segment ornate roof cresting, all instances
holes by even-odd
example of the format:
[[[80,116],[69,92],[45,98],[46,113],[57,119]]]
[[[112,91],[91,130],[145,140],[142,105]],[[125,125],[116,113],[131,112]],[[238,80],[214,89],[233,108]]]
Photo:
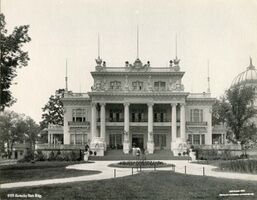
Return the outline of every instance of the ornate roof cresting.
[[[147,62],[147,64],[143,64],[141,60],[138,57],[133,64],[129,64],[129,63],[127,60],[125,63],[125,67],[130,71],[149,71],[150,67],[150,61]]]

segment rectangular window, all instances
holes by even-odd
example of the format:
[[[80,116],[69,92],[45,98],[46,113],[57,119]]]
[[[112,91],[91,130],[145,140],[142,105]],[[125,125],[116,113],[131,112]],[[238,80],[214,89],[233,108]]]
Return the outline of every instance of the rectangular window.
[[[159,139],[159,135],[155,134],[154,135],[154,144],[157,148],[158,147],[160,146]]]
[[[122,135],[120,134],[110,134],[109,139],[109,144],[111,149],[122,149]]]
[[[72,121],[75,122],[85,122],[86,120],[87,111],[88,110],[84,109],[78,108],[80,109],[73,109],[72,112]]]
[[[200,143],[200,135],[196,134],[198,135],[193,135],[193,144],[199,145]]]
[[[143,82],[135,81],[137,82],[132,82],[132,89],[135,90],[143,90]]]
[[[202,122],[203,120],[203,110],[199,109],[191,109],[190,112],[190,121],[193,122]]]
[[[165,134],[161,134],[161,145],[162,147],[166,147],[166,135]]]
[[[166,84],[165,82],[161,82],[160,87],[160,88],[162,91],[165,90]]]
[[[157,147],[161,148],[162,147],[166,147],[166,134],[154,134],[154,145]]]
[[[82,144],[82,134],[76,134],[75,138],[76,136],[76,144]]]
[[[117,90],[121,89],[121,82],[119,81],[111,81],[110,84],[110,89],[113,90]]]

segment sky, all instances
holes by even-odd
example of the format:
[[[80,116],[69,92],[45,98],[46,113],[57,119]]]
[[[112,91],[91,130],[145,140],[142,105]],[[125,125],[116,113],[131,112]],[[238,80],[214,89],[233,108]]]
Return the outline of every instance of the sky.
[[[134,62],[136,58],[137,25],[139,29],[139,57],[145,64],[149,59],[152,67],[166,67],[171,59],[175,58],[175,38],[177,34],[177,52],[180,62],[181,71],[186,71],[183,80],[186,92],[203,92],[207,90],[208,59],[209,65],[210,81],[212,96],[217,97],[223,95],[225,90],[229,88],[236,75],[245,70],[249,65],[249,56],[253,58],[253,64],[257,67],[257,0],[126,0],[1,0],[1,8],[6,17],[7,27],[10,34],[15,26],[29,24],[29,34],[32,40],[23,47],[29,52],[30,61],[27,66],[18,70],[18,75],[15,79],[16,84],[10,88],[17,101],[10,109],[31,117],[37,122],[41,121],[42,107],[47,103],[48,99],[57,89],[65,87],[65,66],[66,58],[68,64],[69,90],[76,92],[89,92],[93,82],[90,72],[95,70],[95,59],[97,55],[97,35],[100,34],[100,55],[109,67],[120,67],[124,66],[125,61]]]

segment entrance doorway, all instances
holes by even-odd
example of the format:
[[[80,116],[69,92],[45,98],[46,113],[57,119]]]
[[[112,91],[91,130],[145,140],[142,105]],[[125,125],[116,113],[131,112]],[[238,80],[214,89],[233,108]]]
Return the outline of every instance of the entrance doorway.
[[[133,134],[132,137],[132,146],[139,147],[140,149],[144,149],[144,135],[140,134]]]

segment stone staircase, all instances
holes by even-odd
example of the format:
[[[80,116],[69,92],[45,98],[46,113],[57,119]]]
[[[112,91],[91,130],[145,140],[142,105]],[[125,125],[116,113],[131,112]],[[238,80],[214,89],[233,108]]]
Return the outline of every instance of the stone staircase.
[[[128,154],[124,154],[122,150],[107,150],[104,156],[90,156],[89,160],[136,160],[137,158],[137,157],[132,155],[132,153]],[[188,160],[188,157],[186,156],[174,156],[171,150],[156,150],[155,149],[154,154],[141,155],[140,158],[140,159],[153,160]]]

